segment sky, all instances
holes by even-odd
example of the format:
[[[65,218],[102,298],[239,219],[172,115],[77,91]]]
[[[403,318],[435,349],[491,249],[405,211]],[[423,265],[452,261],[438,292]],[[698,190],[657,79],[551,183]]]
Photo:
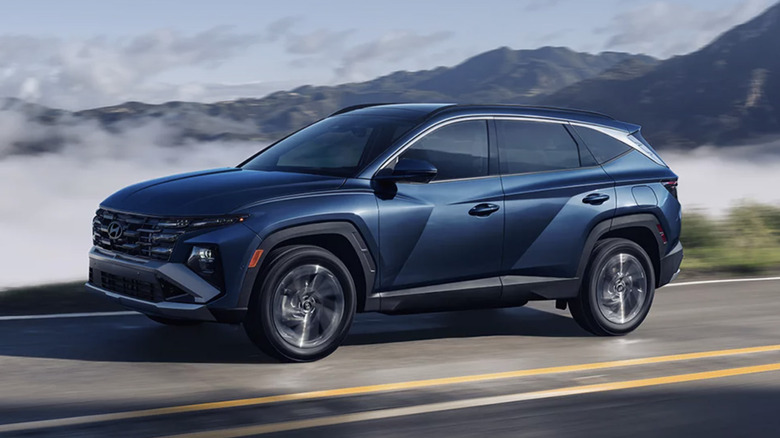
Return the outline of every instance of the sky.
[[[82,109],[136,100],[157,103],[172,100],[215,101],[258,96],[307,84],[324,85],[366,80],[398,70],[417,70],[456,65],[472,55],[504,46],[522,50],[548,46],[566,46],[582,52],[623,51],[666,58],[698,49],[728,29],[762,12],[773,0],[622,0],[484,0],[477,2],[452,0],[332,1],[181,0],[7,0],[0,18],[0,97],[14,97],[54,107]]]

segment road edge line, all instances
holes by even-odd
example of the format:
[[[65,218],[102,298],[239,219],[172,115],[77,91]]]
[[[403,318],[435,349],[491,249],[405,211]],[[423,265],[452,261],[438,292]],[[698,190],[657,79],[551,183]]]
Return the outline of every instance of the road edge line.
[[[713,284],[728,283],[749,282],[768,281],[780,281],[780,277],[761,277],[759,278],[739,278],[729,279],[711,280],[693,281],[678,283],[673,283],[665,285],[661,289],[672,287],[699,285]]]

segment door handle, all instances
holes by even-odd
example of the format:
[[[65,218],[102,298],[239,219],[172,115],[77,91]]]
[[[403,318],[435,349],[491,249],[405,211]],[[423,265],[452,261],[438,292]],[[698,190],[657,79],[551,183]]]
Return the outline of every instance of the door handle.
[[[595,205],[600,205],[610,199],[609,195],[598,193],[593,193],[588,195],[584,198],[582,202],[585,203]]]
[[[469,209],[469,214],[473,216],[483,217],[488,216],[493,213],[499,210],[499,206],[494,204],[482,203],[484,204],[479,204],[475,206],[470,210]]]

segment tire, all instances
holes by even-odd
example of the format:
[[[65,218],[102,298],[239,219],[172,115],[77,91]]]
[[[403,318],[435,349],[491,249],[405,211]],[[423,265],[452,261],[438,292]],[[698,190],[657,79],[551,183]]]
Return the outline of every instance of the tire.
[[[337,349],[349,331],[356,309],[356,290],[351,273],[341,260],[329,251],[316,246],[300,245],[285,247],[270,253],[267,268],[259,275],[260,283],[256,285],[251,297],[244,325],[245,330],[251,340],[266,354],[288,362],[304,362],[317,360],[327,356]]]
[[[201,324],[204,321],[195,320],[177,319],[161,317],[153,315],[145,314],[149,319],[160,324],[171,326],[193,326]]]
[[[578,297],[569,301],[570,311],[576,322],[584,329],[598,336],[618,336],[627,334],[636,329],[648,315],[654,297],[655,287],[655,275],[652,263],[646,252],[637,244],[629,240],[618,238],[610,238],[598,242],[594,248],[590,258]]]

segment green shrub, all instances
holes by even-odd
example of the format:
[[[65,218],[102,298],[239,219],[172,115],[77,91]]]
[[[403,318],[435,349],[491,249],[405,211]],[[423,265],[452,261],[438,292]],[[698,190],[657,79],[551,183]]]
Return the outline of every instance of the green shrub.
[[[682,224],[681,240],[687,249],[701,248],[713,246],[720,241],[719,231],[717,222],[699,212],[685,213],[683,217]]]
[[[713,219],[698,212],[684,213],[681,240],[685,248],[685,256],[682,269],[695,271],[739,273],[752,273],[780,269],[780,207],[746,203],[733,207],[723,219]]]

